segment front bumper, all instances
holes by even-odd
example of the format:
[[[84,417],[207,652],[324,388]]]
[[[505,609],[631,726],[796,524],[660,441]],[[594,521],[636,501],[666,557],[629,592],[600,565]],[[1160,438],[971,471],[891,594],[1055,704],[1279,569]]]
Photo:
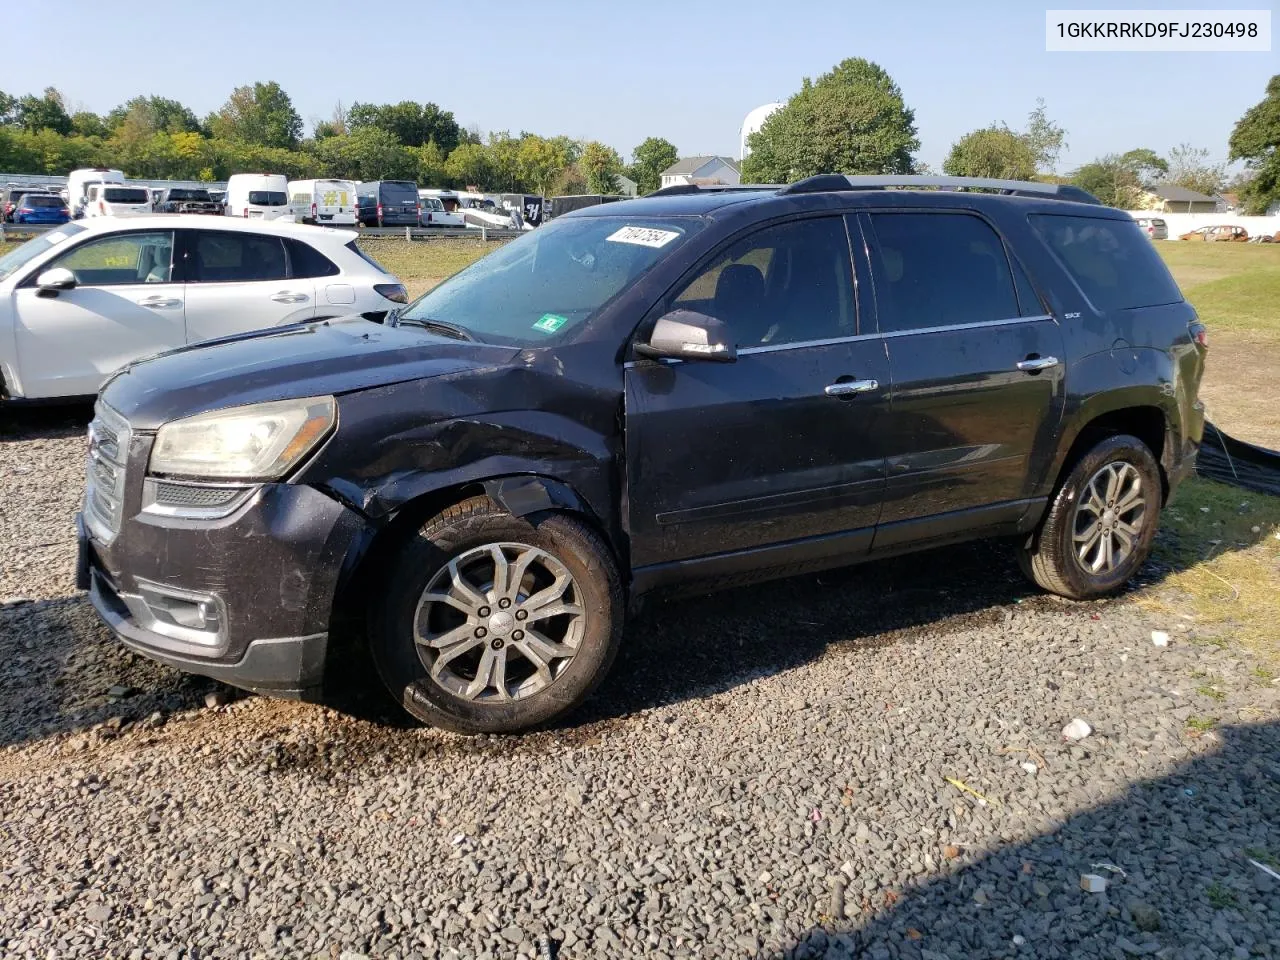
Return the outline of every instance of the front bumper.
[[[312,487],[287,484],[266,484],[227,518],[206,521],[147,515],[127,503],[119,533],[107,544],[92,535],[79,515],[76,524],[80,547],[76,578],[102,620],[128,648],[178,668],[261,693],[306,698],[318,697],[324,684],[334,598],[366,538],[367,526],[360,515]]]

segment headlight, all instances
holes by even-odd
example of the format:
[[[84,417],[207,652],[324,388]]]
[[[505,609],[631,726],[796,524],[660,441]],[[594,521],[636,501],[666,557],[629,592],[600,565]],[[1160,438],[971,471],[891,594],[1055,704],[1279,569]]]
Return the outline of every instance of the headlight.
[[[337,419],[334,397],[326,396],[254,404],[220,410],[170,422],[160,428],[150,457],[149,472],[171,476],[268,480],[281,477],[305,457],[328,434]]]

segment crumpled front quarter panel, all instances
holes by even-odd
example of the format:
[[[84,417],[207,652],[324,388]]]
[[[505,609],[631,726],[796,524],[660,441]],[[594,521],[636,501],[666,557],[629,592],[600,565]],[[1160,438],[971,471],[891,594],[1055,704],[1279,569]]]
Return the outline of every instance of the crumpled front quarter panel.
[[[553,478],[573,488],[596,516],[604,520],[616,516],[621,382],[612,360],[597,364],[598,378],[578,379],[567,375],[567,358],[530,351],[511,364],[340,395],[337,433],[297,480],[328,488],[376,522],[387,518],[413,499],[444,488],[510,475],[534,474]]]

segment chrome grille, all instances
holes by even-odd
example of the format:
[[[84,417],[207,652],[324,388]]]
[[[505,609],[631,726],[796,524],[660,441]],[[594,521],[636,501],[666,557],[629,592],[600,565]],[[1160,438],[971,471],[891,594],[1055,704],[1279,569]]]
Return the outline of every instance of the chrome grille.
[[[118,533],[122,519],[126,474],[126,464],[131,434],[128,422],[113,410],[100,402],[95,407],[95,416],[89,427],[89,450],[84,511],[86,521],[91,531],[100,539],[108,543]]]

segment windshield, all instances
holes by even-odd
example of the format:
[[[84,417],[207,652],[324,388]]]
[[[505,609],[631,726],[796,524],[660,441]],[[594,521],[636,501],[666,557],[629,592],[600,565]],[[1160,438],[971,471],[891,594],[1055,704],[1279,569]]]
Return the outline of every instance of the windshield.
[[[169,191],[168,199],[172,201],[210,201],[209,193],[203,189],[186,189],[174,188]]]
[[[285,206],[288,202],[286,193],[282,191],[250,191],[248,194],[248,204],[258,206]]]
[[[77,233],[82,232],[85,228],[79,225],[70,223],[61,226],[55,231],[47,233],[32,239],[0,257],[0,281],[7,279],[23,268],[30,262]]]
[[[103,195],[103,199],[108,202],[134,204],[147,204],[151,202],[150,193],[144,188],[112,187],[105,187]]]
[[[565,218],[530,232],[471,265],[414,302],[401,313],[400,322],[433,320],[461,326],[482,342],[534,347],[561,339],[590,319],[599,309],[703,225],[699,218],[664,219],[604,217]]]

